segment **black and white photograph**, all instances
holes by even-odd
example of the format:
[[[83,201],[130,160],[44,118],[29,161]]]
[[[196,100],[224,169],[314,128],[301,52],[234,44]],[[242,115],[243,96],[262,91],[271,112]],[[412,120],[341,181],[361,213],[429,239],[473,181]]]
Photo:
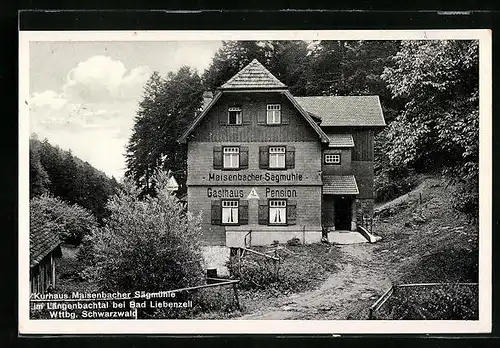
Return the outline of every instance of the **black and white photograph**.
[[[491,329],[491,37],[488,30],[371,31],[191,32],[20,32],[19,207],[19,318],[26,333],[203,333],[434,332],[486,332]]]

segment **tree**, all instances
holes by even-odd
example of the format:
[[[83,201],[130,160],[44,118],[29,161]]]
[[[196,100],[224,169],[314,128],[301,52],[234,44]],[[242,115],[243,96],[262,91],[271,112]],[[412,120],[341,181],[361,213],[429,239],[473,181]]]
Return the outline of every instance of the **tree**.
[[[82,240],[97,224],[96,220],[90,211],[76,204],[70,205],[59,198],[44,194],[44,195],[32,198],[30,201],[30,228],[48,228],[59,233],[61,241],[71,244],[79,245]]]
[[[381,75],[385,68],[393,65],[392,57],[397,53],[400,45],[400,41],[328,41],[313,42],[310,46],[310,57],[306,90],[307,95],[376,95],[380,97],[386,121],[390,122],[400,108],[404,105],[399,98],[392,98],[391,92],[387,87],[386,82],[381,79]]]
[[[159,170],[172,170],[179,184],[179,194],[186,192],[187,164],[187,148],[177,142],[180,137],[194,119],[202,104],[203,89],[199,75],[189,67],[182,67],[175,73],[169,72],[164,79],[155,71],[145,85],[143,99],[140,103],[132,134],[128,144],[126,153],[127,163],[126,177],[131,178],[143,192],[149,194],[154,193],[154,182],[151,177]]]
[[[113,194],[119,185],[114,179],[110,179],[102,172],[72,154],[71,151],[66,151],[50,144],[46,138],[42,143],[35,137],[30,138],[30,197],[39,196],[44,193],[50,194],[63,200],[71,204],[77,204],[85,208],[90,210],[99,221],[108,214],[105,207],[108,196]]]
[[[102,291],[164,291],[199,284],[203,278],[203,263],[201,253],[201,237],[200,218],[185,212],[184,204],[166,190],[167,177],[162,171],[153,176],[158,192],[155,198],[149,195],[142,197],[140,190],[129,180],[125,181],[123,189],[108,201],[108,208],[112,213],[103,226],[95,229],[87,245],[92,245],[92,256],[86,272]]]
[[[48,175],[41,162],[40,157],[40,144],[35,134],[30,138],[29,159],[30,171],[29,175],[30,183],[30,198],[41,195],[48,192],[50,187],[50,180]]]
[[[440,167],[457,187],[457,206],[471,215],[477,216],[478,196],[479,84],[479,54],[477,41],[453,40],[430,40],[428,41],[407,41],[402,43],[401,49],[394,58],[395,66],[384,69],[382,77],[387,83],[394,97],[401,97],[407,100],[404,110],[391,124],[388,131],[388,138],[392,145],[388,154],[391,165],[411,167],[423,171]]]

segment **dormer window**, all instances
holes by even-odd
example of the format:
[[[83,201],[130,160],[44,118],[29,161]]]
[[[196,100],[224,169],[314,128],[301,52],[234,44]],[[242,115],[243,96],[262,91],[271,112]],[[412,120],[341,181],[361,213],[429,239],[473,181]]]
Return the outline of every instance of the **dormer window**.
[[[242,114],[241,107],[239,106],[232,106],[234,107],[229,107],[228,112],[228,125],[241,125],[242,123]]]
[[[279,104],[268,104],[267,107],[267,124],[281,124],[281,105]]]

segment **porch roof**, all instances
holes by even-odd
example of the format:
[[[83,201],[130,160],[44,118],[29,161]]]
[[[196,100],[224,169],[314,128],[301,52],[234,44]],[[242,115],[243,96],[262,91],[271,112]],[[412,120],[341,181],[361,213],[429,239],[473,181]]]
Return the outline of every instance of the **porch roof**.
[[[336,195],[354,195],[359,194],[358,187],[354,175],[346,175],[342,176],[336,175],[324,175],[323,178],[323,194]]]
[[[327,135],[329,139],[329,147],[354,147],[354,142],[353,138],[351,134],[337,133],[327,133]]]

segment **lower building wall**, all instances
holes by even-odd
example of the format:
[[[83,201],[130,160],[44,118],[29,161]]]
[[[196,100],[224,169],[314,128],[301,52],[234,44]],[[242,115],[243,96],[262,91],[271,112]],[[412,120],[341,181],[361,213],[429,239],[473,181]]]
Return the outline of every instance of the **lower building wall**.
[[[302,233],[305,225],[307,231],[314,232],[321,231],[321,213],[322,189],[320,185],[302,186],[269,186],[261,185],[257,186],[188,186],[188,211],[195,215],[201,214],[202,221],[201,226],[203,233],[203,243],[208,246],[226,246],[226,229],[231,227],[220,225],[213,225],[211,218],[211,201],[223,198],[234,198],[247,199],[253,188],[259,198],[248,199],[248,225],[236,226],[245,230],[260,228],[268,234],[259,238],[264,242],[270,240],[269,244],[276,240],[282,239],[286,242],[298,233]],[[264,199],[271,199],[273,198],[286,198],[296,201],[296,220],[294,225],[287,226],[278,228],[274,226],[274,231],[279,238],[271,237],[272,230],[268,230],[269,226],[258,224],[258,201]],[[221,192],[223,196],[229,193],[238,197],[220,197]],[[307,240],[316,240],[313,236]]]
[[[251,232],[248,236],[249,229],[227,229],[226,234],[226,245],[230,247],[245,247],[245,235],[246,237],[247,247],[268,245],[272,244],[276,241],[281,244],[283,244],[295,237],[299,239],[302,244],[308,244],[320,242],[322,237],[322,231],[320,226],[308,226],[296,227],[294,228],[291,226],[285,230],[269,228],[260,228],[257,226],[251,226]]]

